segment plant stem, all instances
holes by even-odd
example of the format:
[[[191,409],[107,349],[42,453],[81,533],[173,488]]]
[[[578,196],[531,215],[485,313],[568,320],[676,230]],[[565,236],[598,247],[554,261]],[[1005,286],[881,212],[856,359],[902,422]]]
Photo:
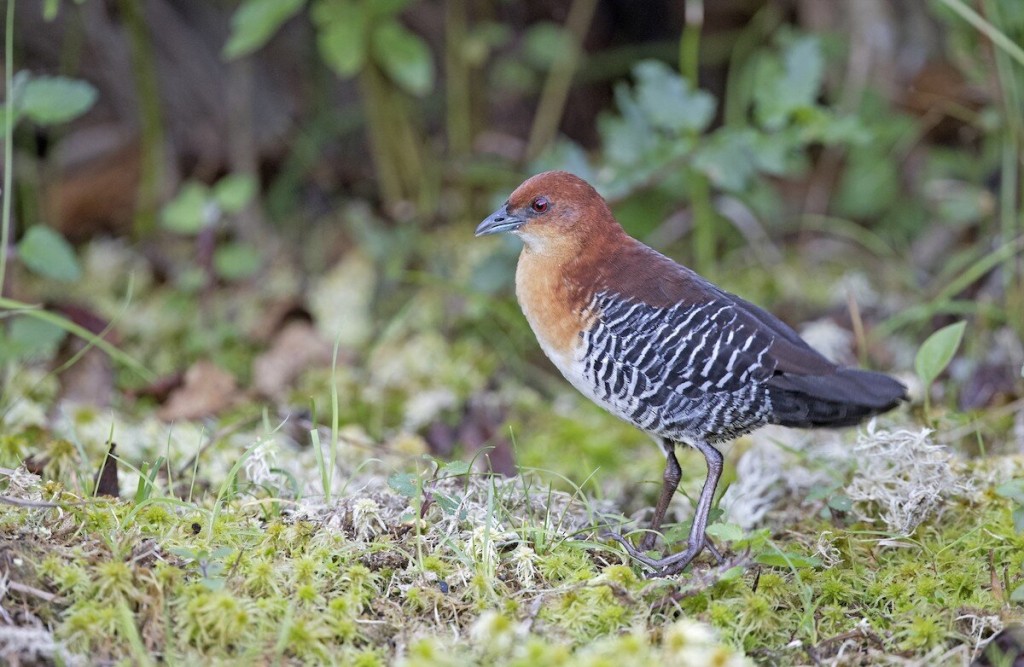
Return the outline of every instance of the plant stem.
[[[941,2],[984,35],[994,44],[1008,54],[1021,65],[1024,66],[1024,49],[975,11],[960,0],[939,0]]]
[[[709,179],[703,174],[693,169],[689,169],[689,179],[690,191],[693,214],[693,235],[694,259],[698,272],[708,275],[713,270],[716,257],[717,243],[716,223],[717,219],[711,200],[711,192]]]
[[[775,5],[765,4],[751,19],[734,41],[728,62],[728,71],[723,106],[723,124],[732,127],[741,127],[748,124],[748,113],[752,103],[754,70],[750,65],[750,61],[782,21],[781,13]]]
[[[1017,208],[1018,188],[1022,187],[1020,161],[1023,151],[1024,123],[1020,115],[1021,102],[1020,80],[1007,53],[998,49],[992,49],[1004,115],[1004,134],[1002,141],[999,200],[1000,222],[1000,236],[1004,243],[1010,242],[1019,234],[1024,233],[1024,213]],[[1020,298],[1024,285],[1024,263],[1019,256],[1008,258],[1003,273],[1003,287],[1006,300],[1004,305],[1011,313],[1017,304],[1011,303],[1014,298]],[[984,4],[985,10],[995,26],[1003,24],[997,3],[987,0]]]
[[[693,241],[696,265],[699,271],[706,273],[712,271],[716,253],[717,240],[716,227],[717,218],[712,204],[710,182],[706,175],[690,168],[689,182],[693,213]],[[679,41],[679,62],[680,74],[689,81],[693,88],[698,88],[699,58],[699,48],[704,16],[703,0],[685,0],[685,25]]]
[[[157,209],[163,177],[164,155],[164,134],[160,111],[160,99],[156,73],[155,61],[147,26],[143,15],[145,3],[138,3],[134,0],[119,0],[119,8],[125,19],[131,40],[133,71],[138,96],[141,131],[141,172],[134,232],[137,238],[144,236],[155,230]]]
[[[359,82],[370,147],[378,184],[385,207],[390,208],[402,200],[402,185],[396,166],[389,157],[387,131],[380,116],[381,105],[387,104],[381,89],[385,85],[380,74],[373,65],[368,63],[359,74]]]
[[[565,58],[557,59],[553,64],[543,87],[531,129],[524,157],[525,162],[533,161],[553,140],[562,117],[574,74],[579,64],[583,50],[583,42],[590,27],[597,0],[573,0],[566,22],[565,29],[573,37],[574,47]]]
[[[2,221],[0,219],[0,298],[4,293],[4,287],[11,222],[12,177],[13,167],[13,120],[15,111],[13,103],[13,31],[15,0],[8,0],[6,23],[5,46],[5,89],[6,111],[4,115],[4,164]]]
[[[679,70],[681,75],[689,80],[695,89],[698,85],[699,49],[704,17],[703,0],[686,0],[684,9],[685,23],[679,45]]]
[[[472,113],[470,91],[470,74],[464,54],[467,24],[466,0],[447,0],[445,4],[445,51],[446,67],[447,121],[448,149],[451,156],[462,157],[470,153],[472,138]]]

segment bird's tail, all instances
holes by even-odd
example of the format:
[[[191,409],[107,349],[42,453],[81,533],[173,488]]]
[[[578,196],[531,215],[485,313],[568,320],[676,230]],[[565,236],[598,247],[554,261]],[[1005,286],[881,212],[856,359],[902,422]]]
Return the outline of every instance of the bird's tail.
[[[906,387],[895,379],[880,373],[849,368],[840,368],[835,373],[827,375],[800,375],[783,373],[772,377],[767,384],[772,408],[772,423],[787,426],[807,428],[812,427],[839,427],[856,425],[867,418],[888,411],[907,399]]]

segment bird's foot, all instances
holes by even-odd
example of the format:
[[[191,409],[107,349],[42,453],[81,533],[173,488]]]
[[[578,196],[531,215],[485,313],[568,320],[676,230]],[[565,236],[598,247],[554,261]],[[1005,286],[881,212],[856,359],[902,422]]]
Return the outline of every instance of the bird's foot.
[[[627,538],[618,533],[606,532],[601,537],[613,539],[622,545],[629,557],[647,566],[652,570],[647,576],[650,578],[671,576],[684,570],[697,555],[705,548],[709,551],[719,564],[723,564],[724,560],[719,550],[704,535],[704,539],[688,542],[687,547],[684,551],[657,559],[650,557],[646,553],[653,545],[656,533],[648,533],[641,542],[639,550]]]

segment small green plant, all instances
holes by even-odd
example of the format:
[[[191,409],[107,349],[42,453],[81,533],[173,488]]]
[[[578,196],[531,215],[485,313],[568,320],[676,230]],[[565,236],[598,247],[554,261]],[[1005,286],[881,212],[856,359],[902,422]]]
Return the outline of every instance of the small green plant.
[[[95,102],[97,95],[95,88],[87,82],[62,77],[36,76],[26,71],[19,71],[8,84],[7,93],[8,102],[0,107],[0,115],[3,119],[5,131],[5,171],[3,191],[4,201],[0,248],[7,248],[11,230],[11,205],[12,185],[11,180],[13,157],[11,151],[14,128],[20,120],[26,120],[38,126],[45,127],[69,122],[88,111]],[[68,282],[81,278],[81,270],[73,249],[60,234],[45,226],[35,225],[27,230],[17,247],[17,256],[27,268],[45,277]],[[6,270],[7,252],[0,254],[0,296],[2,293]]]
[[[309,5],[309,14],[316,29],[320,58],[342,79],[358,79],[362,93],[361,100],[381,193],[386,203],[394,205],[404,201],[416,203],[422,212],[431,209],[436,199],[437,183],[425,162],[429,157],[420,146],[424,141],[415,113],[408,104],[409,96],[422,98],[434,90],[435,70],[433,54],[423,38],[407,29],[400,20],[400,13],[411,4],[409,0],[309,0],[244,0],[232,17],[232,33],[222,53],[227,60],[240,58],[261,48],[285,22]]]
[[[212,550],[202,549],[193,550],[182,547],[173,547],[168,550],[175,555],[185,560],[186,564],[196,569],[200,576],[200,584],[214,593],[224,588],[226,564],[223,560],[233,552],[232,548],[223,546]]]
[[[8,6],[8,30],[6,35],[7,67],[5,74],[6,103],[0,106],[4,140],[4,160],[3,205],[0,217],[0,317],[10,318],[9,326],[0,329],[0,364],[51,357],[66,333],[81,337],[145,377],[148,373],[142,366],[115,348],[102,338],[65,318],[30,304],[3,298],[4,286],[7,273],[8,247],[12,231],[12,207],[13,141],[14,127],[20,119],[43,127],[67,122],[85,113],[95,102],[98,93],[88,82],[61,77],[36,76],[25,70],[12,75],[12,43],[13,1]],[[74,250],[59,233],[44,225],[33,225],[25,233],[16,247],[16,256],[27,269],[45,278],[65,282],[80,280],[82,271]]]
[[[930,390],[931,386],[952,360],[961,342],[966,326],[966,322],[962,321],[942,328],[930,335],[920,347],[915,358],[915,370],[922,382],[924,388],[925,408],[926,413],[930,413]]]
[[[420,509],[420,515],[425,514],[430,504],[435,503],[449,516],[453,516],[461,508],[463,499],[459,495],[446,493],[435,488],[436,483],[445,479],[467,476],[472,468],[470,464],[459,460],[444,462],[428,457],[431,469],[429,478],[413,473],[395,473],[388,478],[388,486],[395,492],[412,499],[418,498],[423,493],[423,503]],[[464,519],[466,515],[464,508],[459,514],[459,519]]]
[[[207,281],[215,277],[225,280],[242,280],[253,276],[259,269],[262,263],[261,255],[253,246],[237,241],[218,243],[212,253],[203,250],[212,245],[216,234],[229,218],[240,213],[255,197],[258,185],[252,176],[241,174],[233,174],[224,177],[210,187],[196,181],[187,181],[174,199],[164,206],[161,216],[161,223],[164,228],[180,235],[197,237],[200,261],[199,269],[205,272]]]
[[[633,68],[633,86],[622,83],[614,88],[618,114],[601,116],[598,127],[603,150],[592,163],[577,145],[562,142],[538,166],[568,168],[593,182],[612,202],[623,202],[637,193],[647,193],[654,205],[678,199],[681,192],[692,205],[694,214],[693,237],[694,260],[699,270],[711,270],[728,226],[711,204],[712,188],[730,194],[767,218],[776,217],[775,197],[766,177],[796,177],[807,170],[806,149],[817,144],[846,146],[865,142],[872,135],[856,116],[846,116],[818,102],[824,71],[824,57],[817,37],[788,33],[746,63],[738,75],[751,82],[754,95],[725,101],[728,123],[710,131],[717,103],[710,93],[695,88],[693,81],[659,61],[642,61]],[[658,220],[645,208],[643,218]],[[627,207],[624,224],[630,223]]]
[[[1024,533],[1024,478],[1018,478],[1005,482],[996,488],[996,494],[1012,501],[1014,505],[1012,516],[1015,531],[1018,533]]]

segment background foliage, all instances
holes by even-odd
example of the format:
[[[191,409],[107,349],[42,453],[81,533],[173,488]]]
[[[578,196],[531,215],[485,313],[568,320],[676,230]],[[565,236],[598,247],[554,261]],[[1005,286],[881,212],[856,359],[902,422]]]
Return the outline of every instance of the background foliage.
[[[433,664],[649,664],[875,662],[896,657],[933,664],[974,660],[988,643],[1012,652],[1024,594],[1021,473],[1024,444],[1024,164],[1024,6],[1016,0],[729,0],[725,2],[410,0],[9,0],[5,7],[4,181],[0,242],[0,656],[9,661],[264,661]],[[571,393],[540,353],[511,295],[517,241],[472,239],[472,229],[526,176],[551,167],[572,170],[597,186],[630,233],[788,321],[836,361],[892,371],[911,386],[912,405],[854,434],[765,431],[732,446],[711,532],[736,558],[720,569],[704,563],[677,580],[651,582],[600,537],[601,526],[641,526],[663,462],[647,439]],[[686,477],[666,539],[682,537],[704,472],[699,458],[682,451]]]

